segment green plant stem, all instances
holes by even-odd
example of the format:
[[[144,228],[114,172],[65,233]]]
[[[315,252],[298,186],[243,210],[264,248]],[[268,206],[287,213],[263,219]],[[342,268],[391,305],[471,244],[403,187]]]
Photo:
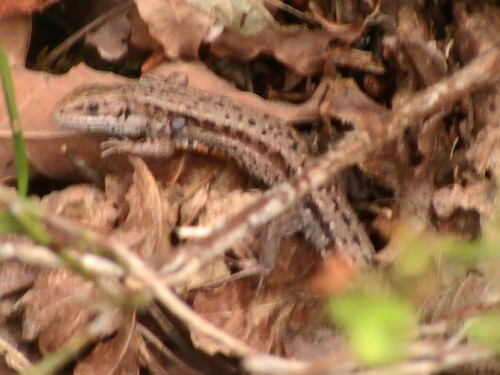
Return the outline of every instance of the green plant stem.
[[[27,195],[28,187],[28,169],[25,148],[25,144],[19,120],[19,116],[16,105],[12,79],[7,57],[4,51],[0,47],[0,74],[6,106],[12,131],[12,137],[14,152],[14,160],[17,176],[17,186],[18,194],[23,197]]]

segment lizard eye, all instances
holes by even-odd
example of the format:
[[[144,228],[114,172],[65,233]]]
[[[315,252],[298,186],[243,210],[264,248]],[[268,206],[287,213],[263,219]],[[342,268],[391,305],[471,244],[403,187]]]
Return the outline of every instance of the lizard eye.
[[[98,111],[99,107],[99,105],[98,104],[94,102],[89,102],[91,103],[88,103],[86,108],[88,113],[88,114],[92,115],[96,115]]]
[[[184,127],[186,123],[186,119],[183,117],[177,117],[171,120],[171,128],[173,132],[178,131]]]

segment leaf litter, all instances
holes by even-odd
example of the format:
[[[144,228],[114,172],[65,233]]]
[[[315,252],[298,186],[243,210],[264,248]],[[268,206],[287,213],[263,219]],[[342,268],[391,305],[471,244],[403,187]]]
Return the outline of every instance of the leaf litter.
[[[382,134],[388,113],[406,103],[416,92],[435,83],[475,57],[499,45],[500,10],[493,3],[464,1],[435,3],[389,1],[378,5],[368,1],[303,2],[308,28],[287,11],[255,1],[202,3],[168,0],[136,1],[137,12],[129,23],[122,16],[120,28],[109,28],[105,36],[85,43],[94,44],[98,58],[115,67],[137,57],[137,49],[147,50],[149,58],[142,62],[142,73],[161,79],[178,70],[188,73],[189,85],[223,95],[297,125],[318,151],[337,141],[341,134],[355,131]],[[49,115],[55,103],[71,90],[85,83],[123,82],[126,78],[110,73],[103,73],[79,65],[62,76],[16,67],[13,72],[32,176],[64,181],[90,179],[93,184],[72,185],[43,197],[40,204],[46,209],[125,244],[155,269],[173,259],[177,243],[190,239],[180,234],[185,226],[206,229],[218,219],[259,198],[262,186],[230,162],[178,151],[168,162],[115,156],[101,160],[99,146],[102,138],[57,128]],[[361,179],[347,183],[351,193],[369,185],[368,193],[350,195],[378,248],[381,263],[391,262],[402,250],[399,228],[416,216],[422,220],[421,231],[443,231],[465,238],[477,238],[485,221],[494,216],[497,174],[499,82],[443,110],[376,152],[359,165]],[[177,292],[202,318],[261,352],[314,361],[347,351],[345,335],[327,321],[321,298],[332,293],[339,293],[361,276],[334,255],[322,260],[299,235],[283,240],[277,266],[266,279],[262,290],[256,290],[255,275],[232,282],[230,277],[257,265],[258,236],[251,236],[220,257]],[[5,320],[22,313],[22,332],[13,338],[20,343],[35,342],[40,355],[52,353],[81,331],[106,308],[114,313],[110,324],[104,325],[89,352],[75,359],[75,368],[60,373],[89,374],[139,373],[141,367],[161,374],[157,364],[165,362],[163,355],[148,346],[146,356],[138,324],[154,327],[151,312],[113,307],[101,284],[120,291],[135,280],[99,279],[99,284],[69,270],[42,268],[33,272],[12,259],[0,267],[2,294],[20,297]],[[497,282],[489,267],[481,274],[450,273],[445,276],[447,289],[420,302],[422,322],[449,321],[498,297]],[[173,331],[157,329],[152,330],[191,372],[234,371],[234,363],[217,358],[215,354],[232,355],[226,347],[193,330],[181,327]],[[0,180],[6,184],[15,178],[8,125],[3,107],[0,111]],[[266,100],[254,94],[243,92],[210,72],[207,65],[230,77],[227,61],[240,61],[243,86],[265,96],[276,92],[276,99],[297,98],[303,104]],[[67,239],[54,236],[52,249],[62,255]],[[1,243],[22,247],[18,241],[5,236]],[[193,349],[203,353],[202,363],[193,359]],[[165,319],[175,325],[176,317],[164,310]],[[150,69],[159,59],[175,60]],[[0,15],[10,14],[12,7],[0,8]],[[130,26],[130,38],[124,42],[124,29]],[[34,2],[28,13],[41,8]],[[217,286],[202,288],[217,280]],[[308,87],[317,86],[313,95]],[[316,126],[301,126],[315,121]]]

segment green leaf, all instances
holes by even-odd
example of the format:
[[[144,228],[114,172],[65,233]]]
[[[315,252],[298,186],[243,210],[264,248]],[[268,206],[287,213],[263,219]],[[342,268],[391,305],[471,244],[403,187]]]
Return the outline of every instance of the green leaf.
[[[380,290],[358,291],[353,292],[332,298],[328,305],[330,314],[333,320],[345,329],[349,343],[353,352],[360,361],[367,365],[385,364],[401,360],[406,352],[406,348],[412,337],[412,332],[416,324],[416,318],[412,307],[394,296]]]
[[[469,329],[469,338],[474,341],[476,341],[494,350],[498,354],[500,354],[500,312],[492,312],[476,318]]]

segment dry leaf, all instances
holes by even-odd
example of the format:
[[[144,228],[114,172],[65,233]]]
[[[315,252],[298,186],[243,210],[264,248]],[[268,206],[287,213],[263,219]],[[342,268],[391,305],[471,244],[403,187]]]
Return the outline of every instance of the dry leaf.
[[[30,341],[38,338],[39,350],[44,354],[51,353],[65,343],[67,339],[83,330],[96,313],[98,301],[102,298],[102,294],[96,290],[93,282],[81,278],[70,271],[62,270],[42,270],[39,275],[32,289],[22,297],[22,305],[24,310],[23,333],[23,338]],[[119,319],[114,319],[114,326],[108,326],[104,333],[112,333],[119,324]]]
[[[292,70],[304,76],[318,73],[322,70],[324,61],[326,57],[327,48],[332,38],[330,34],[321,29],[309,30],[304,28],[292,29],[286,29],[268,28],[257,34],[246,36],[240,34],[226,29],[221,36],[211,43],[210,47],[211,53],[220,58],[235,58],[245,61],[251,60],[261,55],[270,55],[283,64]]]
[[[8,17],[0,20],[0,46],[6,54],[10,67],[23,67],[24,65],[29,46],[29,41],[31,33],[31,21],[30,17],[22,16],[18,16],[14,17]],[[2,5],[0,3],[0,19],[1,17],[1,9]]]
[[[295,358],[299,360],[319,360],[325,356],[338,355],[348,350],[346,339],[342,333],[331,325],[325,315],[322,301],[306,300],[298,304],[288,319],[287,326],[280,339],[280,345],[283,349],[284,354],[289,358]]]
[[[201,186],[195,191],[193,195],[186,200],[181,206],[180,211],[180,225],[191,225],[195,218],[199,215],[200,211],[205,205],[207,200],[210,184],[206,183]]]
[[[19,291],[28,287],[34,282],[39,271],[35,267],[15,261],[3,261],[0,265],[0,298]]]
[[[128,214],[123,224],[114,232],[113,236],[118,236],[127,243],[133,243],[139,255],[146,259],[152,256],[157,256],[168,253],[170,246],[169,236],[174,222],[170,216],[164,217],[164,213],[169,211],[164,209],[164,205],[169,205],[169,202],[163,199],[159,189],[158,184],[143,160],[137,157],[129,157],[134,169],[133,180],[125,198],[128,204]]]
[[[73,185],[62,190],[53,192],[45,196],[41,200],[41,205],[51,212],[79,222],[81,224],[105,233],[110,231],[113,227],[120,213],[113,201],[106,198],[104,193],[96,187],[88,185]]]
[[[292,298],[287,298],[281,293],[271,294],[262,292],[257,298],[247,281],[230,283],[218,291],[197,293],[193,303],[193,308],[206,319],[226,332],[244,341],[256,349],[268,353],[286,325],[285,317],[289,315],[293,307]],[[214,354],[220,352],[224,353],[224,349],[198,333],[192,331],[191,335],[194,345],[207,353]]]
[[[127,39],[130,32],[130,22],[126,13],[122,13],[110,19],[100,27],[87,33],[85,39],[87,44],[95,45],[101,58],[107,61],[115,62],[123,57],[128,50],[128,46]]]
[[[173,59],[177,59],[180,57],[197,57],[199,48],[203,40],[206,36],[215,21],[215,17],[201,11],[181,0],[136,0],[135,2],[141,17],[148,26],[151,36],[162,44],[166,56]]]
[[[496,272],[496,276],[491,274],[486,276],[475,272],[470,273],[462,280],[451,285],[445,291],[441,290],[438,296],[429,299],[422,304],[421,309],[421,315],[424,320],[428,322],[434,322],[443,319],[457,322],[461,320],[464,312],[470,307],[476,309],[483,304],[492,301],[498,300],[500,292],[500,287],[497,267]]]
[[[98,343],[89,355],[78,363],[72,375],[85,375],[89,374],[108,375],[130,375],[139,374],[139,358],[138,335],[136,321],[136,315],[134,311],[127,311],[121,319],[120,326],[113,337],[105,341]]]
[[[217,20],[225,26],[244,35],[250,35],[258,33],[267,27],[272,17],[260,1],[250,0],[185,0],[189,3],[203,11],[217,16]]]

